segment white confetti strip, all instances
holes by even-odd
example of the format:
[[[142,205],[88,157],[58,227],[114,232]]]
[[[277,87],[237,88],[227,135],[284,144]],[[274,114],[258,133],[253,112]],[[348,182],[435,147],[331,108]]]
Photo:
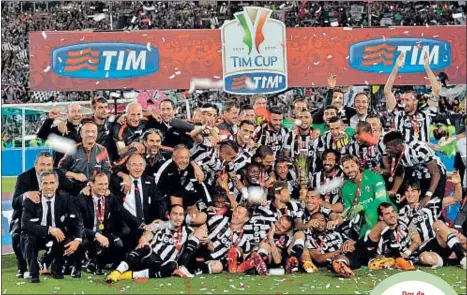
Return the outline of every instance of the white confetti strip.
[[[85,39],[85,36],[84,36],[79,40],[82,41]]]
[[[61,41],[62,42],[66,39],[63,38],[59,40]]]
[[[70,155],[74,154],[76,151],[76,142],[68,138],[62,137],[55,134],[50,134],[48,137],[49,144],[52,149],[58,152],[62,153],[66,153]]]
[[[101,81],[96,81],[95,83],[97,86],[100,82]]]
[[[330,286],[330,284],[328,283],[325,288],[328,289]]]
[[[141,35],[144,37],[148,35],[146,34]]]
[[[429,29],[429,24],[428,23],[425,25],[427,29],[428,27]]]
[[[364,82],[366,83],[364,84],[369,85],[369,82],[367,81]]]
[[[174,79],[175,78],[175,74],[173,74],[168,78],[170,79]]]
[[[147,50],[149,51],[153,50],[151,48],[151,44],[149,41],[146,46]]]
[[[312,64],[317,65],[321,62],[319,61],[315,62]]]
[[[434,35],[433,38],[438,38],[440,36],[438,35]]]
[[[404,31],[404,34],[408,34],[410,32],[408,31]]]
[[[50,71],[51,67],[49,66],[48,66],[42,71],[46,72]]]
[[[220,79],[222,77],[216,76],[212,76],[216,79]]]
[[[164,37],[162,37],[162,41],[165,42],[166,42]]]
[[[334,56],[331,55],[328,55],[327,58],[330,59]]]
[[[105,75],[105,78],[108,78],[109,76],[109,72],[107,71]]]
[[[176,70],[175,75],[180,75],[181,73],[181,71],[177,71]]]
[[[345,57],[347,58],[345,59],[349,59],[349,55]]]
[[[248,89],[256,89],[256,86],[254,82],[249,78],[247,78],[245,82],[246,85]]]
[[[223,88],[223,84],[224,85],[222,80],[216,81],[214,81],[210,79],[197,78],[193,78],[190,83],[190,87],[188,91],[188,93],[193,93],[196,89],[198,87],[205,88],[218,89]]]
[[[41,33],[43,38],[46,39],[47,39],[47,35],[45,31],[41,31],[43,32]]]

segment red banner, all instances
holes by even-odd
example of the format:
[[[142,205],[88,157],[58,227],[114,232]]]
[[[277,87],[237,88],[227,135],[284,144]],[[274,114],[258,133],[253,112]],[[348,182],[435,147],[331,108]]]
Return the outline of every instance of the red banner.
[[[193,78],[207,78],[216,81],[222,79],[222,47],[220,30],[151,30],[147,31],[115,32],[30,32],[30,77],[32,91],[69,90],[84,91],[102,89],[188,89]],[[329,73],[337,74],[338,85],[377,84],[385,84],[390,71],[400,52],[405,52],[405,65],[401,69],[395,84],[404,85],[427,84],[426,74],[423,69],[423,64],[425,53],[429,55],[431,68],[437,73],[443,71],[448,74],[451,84],[466,83],[466,26],[442,26],[437,27],[345,28],[289,28],[286,35],[288,87],[326,86]]]

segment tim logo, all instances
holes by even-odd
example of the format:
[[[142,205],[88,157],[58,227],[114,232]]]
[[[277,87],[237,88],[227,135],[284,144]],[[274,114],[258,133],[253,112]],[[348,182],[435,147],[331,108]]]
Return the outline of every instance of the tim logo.
[[[52,68],[55,73],[59,75],[75,78],[96,79],[118,79],[139,77],[155,73],[159,70],[159,54],[158,49],[153,47],[130,43],[110,43],[97,42],[95,43],[86,43],[62,47],[53,50],[51,58]]]
[[[368,40],[353,44],[350,48],[350,55],[349,59],[350,67],[361,71],[381,73],[390,73],[399,55],[403,52],[405,53],[405,65],[398,71],[401,73],[416,73],[425,72],[424,65],[424,57],[426,52],[429,56],[430,62],[430,68],[433,70],[441,70],[451,65],[451,45],[447,42],[430,39],[408,38],[391,38],[387,40],[378,39]]]
[[[224,90],[229,93],[237,94],[276,93],[287,89],[287,69],[285,25],[281,22],[270,18],[272,10],[258,7],[245,7],[244,11],[235,13],[235,20],[225,23],[221,29],[221,35],[223,47],[222,55],[223,61]]]

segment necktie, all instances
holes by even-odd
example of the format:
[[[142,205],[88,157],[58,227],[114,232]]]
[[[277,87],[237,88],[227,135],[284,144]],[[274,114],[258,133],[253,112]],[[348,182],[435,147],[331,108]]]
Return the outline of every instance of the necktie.
[[[144,221],[144,216],[142,207],[142,203],[141,196],[138,185],[138,181],[136,180],[134,180],[135,194],[135,200],[136,212],[137,216],[136,217],[140,220]]]
[[[97,208],[98,206],[98,211],[101,212],[102,208],[101,202],[101,198],[98,198],[98,203]]]
[[[47,224],[48,228],[50,226],[52,226],[52,214],[51,201],[47,201],[47,211],[48,209],[46,217]]]

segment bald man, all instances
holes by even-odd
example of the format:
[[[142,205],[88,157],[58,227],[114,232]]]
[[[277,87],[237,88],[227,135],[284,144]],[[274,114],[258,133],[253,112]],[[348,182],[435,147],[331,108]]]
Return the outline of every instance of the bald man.
[[[81,123],[82,117],[83,119],[81,105],[73,103],[68,106],[66,117],[66,121],[61,120],[61,108],[54,108],[49,112],[48,117],[43,123],[36,136],[44,141],[45,141],[51,133],[63,137],[71,139],[77,143],[81,142],[80,130],[82,125]],[[64,154],[58,152],[54,152],[54,167],[57,167],[59,162]]]

